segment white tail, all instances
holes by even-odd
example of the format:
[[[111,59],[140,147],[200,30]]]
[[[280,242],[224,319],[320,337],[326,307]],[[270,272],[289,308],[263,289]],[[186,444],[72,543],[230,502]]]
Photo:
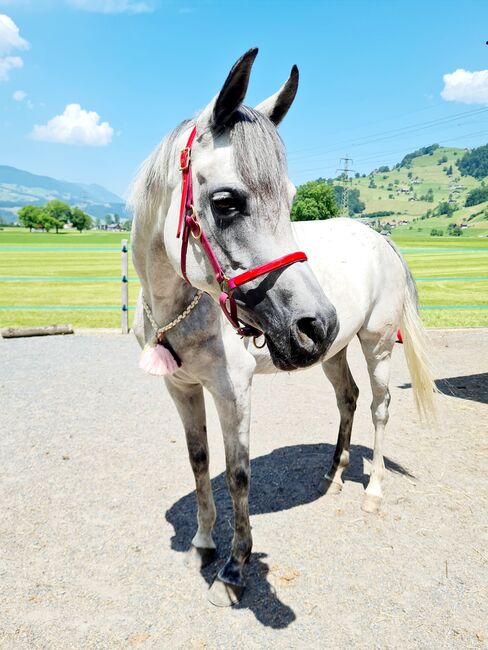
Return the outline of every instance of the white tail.
[[[428,421],[436,421],[436,409],[434,394],[439,392],[434,383],[427,351],[427,337],[417,309],[417,294],[414,281],[406,264],[407,284],[405,291],[405,298],[401,322],[401,330],[404,346],[404,350],[411,378],[415,401],[420,417]]]

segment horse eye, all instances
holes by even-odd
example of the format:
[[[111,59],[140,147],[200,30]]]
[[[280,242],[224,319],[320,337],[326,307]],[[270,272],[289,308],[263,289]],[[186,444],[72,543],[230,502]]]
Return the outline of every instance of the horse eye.
[[[211,202],[213,207],[217,212],[225,214],[233,214],[238,212],[240,207],[239,202],[230,192],[219,192],[214,194],[211,198]]]

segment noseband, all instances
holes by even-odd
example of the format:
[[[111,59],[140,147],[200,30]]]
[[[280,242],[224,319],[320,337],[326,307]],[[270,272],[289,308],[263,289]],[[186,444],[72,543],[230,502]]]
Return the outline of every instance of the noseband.
[[[237,312],[237,305],[233,294],[236,288],[254,279],[264,275],[279,268],[285,267],[297,262],[308,261],[305,253],[300,251],[294,252],[244,272],[231,278],[227,277],[219,263],[194,209],[191,157],[191,150],[196,134],[196,127],[193,127],[186,146],[180,153],[180,169],[182,173],[182,192],[178,227],[176,236],[182,240],[181,253],[181,271],[185,280],[190,284],[186,271],[186,260],[190,233],[200,244],[209,261],[221,290],[219,301],[222,311],[239,335],[256,337],[262,334],[260,330],[239,320]]]

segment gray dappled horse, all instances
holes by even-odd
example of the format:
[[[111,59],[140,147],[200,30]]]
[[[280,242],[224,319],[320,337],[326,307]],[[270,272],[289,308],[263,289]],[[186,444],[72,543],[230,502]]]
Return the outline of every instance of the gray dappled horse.
[[[400,255],[386,239],[351,218],[291,224],[289,214],[295,190],[288,178],[284,148],[276,129],[292,104],[298,85],[297,67],[279,91],[254,109],[242,105],[257,50],[253,48],[235,63],[219,93],[196,119],[183,122],[164,139],[142,167],[134,183],[130,201],[134,214],[132,248],[134,264],[142,285],[133,328],[142,346],[160,335],[160,351],[179,362],[164,379],[182,419],[196,485],[198,528],[192,542],[194,556],[203,564],[215,558],[215,546],[212,536],[216,513],[211,489],[203,387],[213,395],[223,431],[228,484],[233,504],[235,523],[231,553],[210,589],[210,601],[223,605],[235,603],[244,588],[244,568],[253,547],[248,511],[250,398],[253,373],[289,371],[320,363],[335,390],[341,423],[333,462],[324,478],[325,490],[339,492],[343,486],[342,473],[348,463],[351,431],[358,392],[346,359],[347,344],[358,335],[367,363],[373,394],[371,409],[375,432],[374,453],[370,478],[362,507],[369,512],[377,510],[381,501],[384,470],[382,451],[383,432],[388,419],[390,359],[397,329],[401,325],[416,403],[426,415],[433,410],[433,384],[428,370],[422,326],[418,317],[415,283]],[[231,290],[227,279],[295,251],[298,243],[309,259],[277,267]],[[256,340],[261,349],[237,334],[218,305],[223,295],[236,306],[239,321],[229,319],[244,334],[264,335]],[[182,169],[188,171],[190,148],[192,193],[189,204],[185,178],[177,162],[192,136]],[[182,259],[181,218],[191,229]],[[214,256],[204,249],[202,236]]]

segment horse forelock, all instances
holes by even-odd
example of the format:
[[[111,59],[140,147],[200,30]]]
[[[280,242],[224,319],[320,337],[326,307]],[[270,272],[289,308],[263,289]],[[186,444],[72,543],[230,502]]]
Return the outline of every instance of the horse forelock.
[[[228,126],[233,158],[237,174],[249,191],[263,201],[278,200],[287,194],[287,171],[286,158],[283,144],[273,123],[259,112],[249,107],[242,106],[234,113],[232,121]],[[169,179],[178,172],[177,166],[182,133],[187,131],[193,120],[185,120],[168,134],[141,166],[133,182],[127,203],[135,218],[140,222],[151,220],[155,217],[160,207],[168,201],[171,185]]]

